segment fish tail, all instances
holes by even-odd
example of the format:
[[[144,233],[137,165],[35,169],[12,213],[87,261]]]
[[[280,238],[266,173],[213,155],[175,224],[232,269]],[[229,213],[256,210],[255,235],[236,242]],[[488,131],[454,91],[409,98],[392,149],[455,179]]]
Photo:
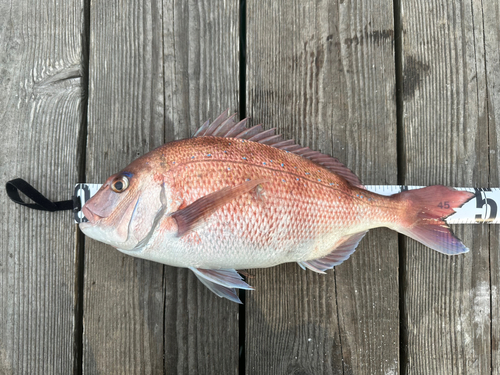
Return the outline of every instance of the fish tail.
[[[444,186],[437,185],[420,189],[407,191],[394,195],[393,199],[401,201],[406,209],[406,215],[398,224],[392,227],[397,231],[420,242],[425,245],[439,252],[450,255],[458,254],[467,252],[469,249],[455,236],[450,228],[444,220],[448,216],[455,212],[454,209],[458,208],[474,196],[474,194],[464,191],[460,191]]]

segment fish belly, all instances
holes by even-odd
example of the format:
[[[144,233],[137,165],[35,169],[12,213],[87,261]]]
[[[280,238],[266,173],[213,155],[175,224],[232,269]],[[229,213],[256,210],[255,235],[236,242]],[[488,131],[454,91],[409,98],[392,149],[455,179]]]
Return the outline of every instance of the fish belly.
[[[299,242],[295,240],[287,239],[282,236],[275,236],[271,244],[265,245],[242,236],[236,236],[229,232],[223,234],[205,233],[201,230],[189,234],[184,238],[177,238],[170,234],[158,235],[153,242],[134,253],[128,252],[128,254],[173,266],[182,267],[190,267],[212,269],[231,268],[238,269],[265,268],[288,262],[302,261],[321,257],[329,253],[328,249],[333,249],[342,236],[336,233],[319,236],[314,239],[306,239]]]

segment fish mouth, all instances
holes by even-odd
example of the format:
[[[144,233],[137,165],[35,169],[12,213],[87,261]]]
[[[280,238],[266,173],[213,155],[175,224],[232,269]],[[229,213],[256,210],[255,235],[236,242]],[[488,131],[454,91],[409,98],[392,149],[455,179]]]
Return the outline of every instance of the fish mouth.
[[[88,205],[84,205],[83,209],[82,207],[82,212],[83,214],[90,224],[94,224],[101,219],[101,217],[92,212],[87,206]]]

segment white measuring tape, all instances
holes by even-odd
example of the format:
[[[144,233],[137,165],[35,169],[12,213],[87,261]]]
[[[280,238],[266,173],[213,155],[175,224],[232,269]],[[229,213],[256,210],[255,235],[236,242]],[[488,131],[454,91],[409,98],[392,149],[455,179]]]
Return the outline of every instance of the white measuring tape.
[[[80,183],[75,185],[74,193],[74,197],[79,198],[80,202],[79,209],[74,209],[74,219],[75,223],[87,222],[88,221],[83,214],[81,210],[85,203],[94,195],[95,195],[102,185],[103,184],[94,184]]]
[[[474,224],[483,223],[496,224],[500,223],[500,217],[497,217],[497,202],[500,202],[500,188],[454,188],[457,190],[473,192],[476,195],[461,207],[456,209],[454,213],[444,220],[449,224]],[[426,187],[424,186],[387,185],[370,185],[364,187],[368,190],[377,194],[389,196],[405,190],[412,190]]]
[[[471,224],[484,223],[495,224],[500,223],[500,217],[497,217],[498,209],[498,202],[500,202],[500,188],[483,189],[465,188],[454,188],[458,190],[473,192],[475,196],[460,208],[456,209],[456,212],[445,219],[448,224]],[[78,223],[87,221],[85,217],[81,211],[81,207],[97,192],[102,185],[100,184],[86,184],[82,183],[75,186],[74,195],[79,198],[81,203],[80,210],[75,211],[75,223]],[[368,185],[364,187],[369,191],[386,196],[395,194],[405,190],[410,190],[422,188],[425,186],[384,185]]]

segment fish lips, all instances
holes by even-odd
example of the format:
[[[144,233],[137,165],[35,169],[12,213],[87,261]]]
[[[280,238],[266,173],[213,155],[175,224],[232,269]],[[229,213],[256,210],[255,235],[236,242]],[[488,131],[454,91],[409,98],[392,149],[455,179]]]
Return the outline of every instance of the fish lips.
[[[132,248],[136,245],[138,241],[129,231],[129,225],[139,199],[139,196],[135,196],[130,202],[125,210],[121,212],[121,215],[114,215],[114,218],[110,222],[110,218],[98,215],[92,210],[93,206],[89,204],[84,205],[82,212],[89,221],[80,223],[79,226],[83,233],[87,236],[115,247],[126,248],[124,249]]]
[[[79,227],[82,232],[87,236],[97,240],[102,241],[102,239],[104,234],[102,229],[96,224],[103,218],[93,213],[85,204],[82,209],[82,212],[87,220],[83,222],[79,223]]]
[[[84,205],[82,209],[82,212],[83,214],[90,224],[95,224],[99,219],[100,221],[101,217],[92,212],[87,206],[88,205]]]

